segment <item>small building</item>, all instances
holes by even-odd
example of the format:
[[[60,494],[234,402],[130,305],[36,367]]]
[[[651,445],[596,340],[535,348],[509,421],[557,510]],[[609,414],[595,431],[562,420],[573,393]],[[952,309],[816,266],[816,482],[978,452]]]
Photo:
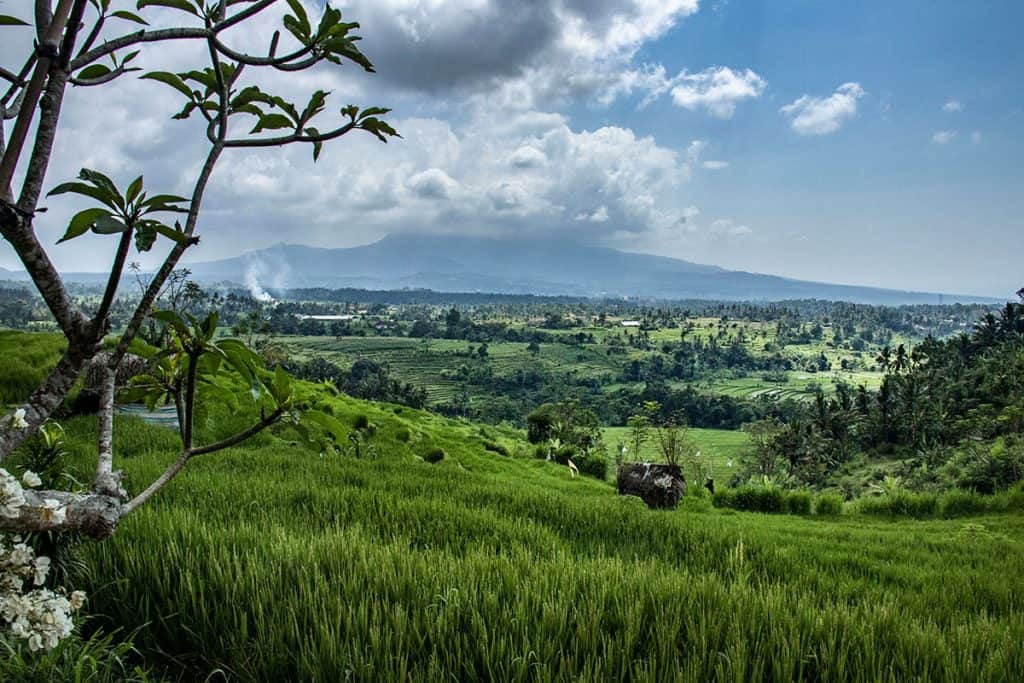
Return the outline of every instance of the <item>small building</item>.
[[[619,324],[623,327],[633,328],[637,328],[641,327],[641,322],[634,320],[624,320]]]

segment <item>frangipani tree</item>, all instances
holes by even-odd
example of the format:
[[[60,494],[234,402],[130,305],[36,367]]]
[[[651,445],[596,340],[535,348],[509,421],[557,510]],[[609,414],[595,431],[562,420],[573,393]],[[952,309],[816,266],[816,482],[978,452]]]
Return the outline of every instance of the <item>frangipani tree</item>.
[[[172,346],[134,390],[148,396],[161,391],[178,407],[182,430],[182,453],[157,480],[131,497],[123,489],[112,447],[115,375],[139,329],[183,255],[199,242],[204,194],[219,160],[234,149],[309,145],[316,161],[325,143],[360,129],[385,142],[398,133],[380,117],[389,110],[348,105],[329,113],[329,93],[316,90],[299,106],[252,83],[250,77],[261,71],[301,72],[319,66],[349,63],[372,73],[374,67],[358,48],[357,23],[343,22],[341,12],[328,6],[312,18],[300,0],[140,0],[133,6],[117,0],[34,0],[34,16],[0,16],[0,40],[15,30],[35,31],[35,46],[20,63],[0,66],[0,224],[0,233],[17,255],[69,343],[58,364],[26,402],[0,419],[0,463],[49,419],[85,368],[100,364],[103,375],[95,476],[88,491],[37,491],[0,469],[0,530],[16,533],[39,531],[76,532],[98,539],[110,537],[120,520],[173,479],[191,458],[230,446],[294,413],[288,378],[259,372],[258,359],[240,344],[213,340],[216,319],[188,320],[169,314],[157,314],[171,328]],[[54,185],[49,193],[75,195],[83,202],[66,227],[61,241],[74,240],[89,232],[110,237],[114,254],[105,289],[96,310],[85,310],[74,302],[35,229],[44,216],[39,211],[68,86],[97,89],[140,70],[133,65],[141,50],[183,41],[204,44],[207,63],[186,72],[152,71],[140,77],[181,94],[181,109],[171,113],[174,119],[201,118],[208,147],[188,197],[149,190],[141,173],[123,189],[100,170],[83,169],[77,179]],[[196,387],[203,374],[227,370],[243,375],[261,398],[262,416],[249,428],[222,442],[197,446],[192,427]],[[143,252],[162,249],[166,252],[124,329],[112,330],[109,316],[131,249]],[[250,22],[277,3],[285,9],[281,29],[268,36],[265,54],[250,54],[232,48],[228,30]],[[148,23],[156,17],[179,16],[181,25],[155,28]],[[115,348],[101,353],[102,341],[111,332],[120,333]]]

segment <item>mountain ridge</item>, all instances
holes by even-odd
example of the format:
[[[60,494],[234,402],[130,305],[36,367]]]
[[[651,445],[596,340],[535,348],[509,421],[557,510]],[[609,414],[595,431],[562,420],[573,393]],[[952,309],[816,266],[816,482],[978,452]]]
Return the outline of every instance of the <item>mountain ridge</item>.
[[[556,239],[515,239],[395,233],[369,244],[343,249],[281,243],[226,259],[188,264],[197,279],[245,282],[251,287],[278,289],[312,287],[382,289],[422,288],[445,292],[474,291],[494,293],[614,297],[625,296],[661,299],[777,300],[811,298],[882,304],[999,301],[993,297],[958,294],[922,292],[853,285],[815,282],[723,268],[664,256],[636,253]]]

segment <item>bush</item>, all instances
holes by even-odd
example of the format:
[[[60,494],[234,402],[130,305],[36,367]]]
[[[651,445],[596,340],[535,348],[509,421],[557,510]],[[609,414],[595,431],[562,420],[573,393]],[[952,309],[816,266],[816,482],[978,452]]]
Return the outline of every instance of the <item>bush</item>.
[[[804,490],[785,493],[783,499],[783,511],[789,514],[802,515],[807,515],[811,514],[812,508],[812,497],[811,492]]]
[[[822,515],[838,515],[842,513],[843,507],[843,497],[837,494],[829,493],[819,495],[815,501],[814,510],[815,514]]]
[[[436,447],[433,448],[424,455],[424,460],[429,463],[435,464],[441,461],[445,458],[445,453],[443,449]]]
[[[856,510],[865,514],[887,516],[909,516],[921,518],[934,516],[938,507],[938,498],[930,494],[921,494],[902,491],[882,496],[859,499]]]
[[[602,480],[607,478],[608,462],[606,458],[600,455],[595,454],[586,456],[581,455],[574,458],[573,461],[581,474],[593,477]]]
[[[395,437],[398,441],[404,443],[408,443],[411,439],[411,431],[405,428],[397,430]]]
[[[577,457],[577,452],[576,448],[570,445],[564,445],[553,452],[552,457],[555,462],[562,465],[566,465],[570,459],[573,459]]]
[[[778,513],[784,511],[784,492],[780,489],[749,486],[743,486],[732,489],[721,489],[715,492],[713,499],[714,507],[726,507],[738,510],[768,513]]]
[[[364,430],[368,428],[370,424],[368,417],[364,414],[357,414],[353,420],[353,427],[358,430]]]
[[[548,448],[543,444],[538,444],[534,450],[534,457],[542,460],[546,460],[548,452]]]
[[[486,451],[497,453],[506,457],[510,455],[509,450],[504,446],[495,442],[488,441],[484,443],[484,447]]]

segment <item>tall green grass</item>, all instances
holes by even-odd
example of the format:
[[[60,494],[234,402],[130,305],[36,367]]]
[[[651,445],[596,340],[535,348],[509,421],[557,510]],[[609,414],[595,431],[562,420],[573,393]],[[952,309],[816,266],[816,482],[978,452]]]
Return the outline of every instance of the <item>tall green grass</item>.
[[[653,512],[592,478],[571,478],[566,468],[528,458],[508,458],[489,451],[477,428],[413,411],[330,398],[339,421],[364,413],[376,428],[380,458],[328,458],[274,436],[202,461],[123,526],[114,540],[87,548],[95,579],[91,605],[106,625],[149,624],[136,638],[137,647],[196,673],[222,668],[238,680],[616,680],[1004,680],[1024,668],[1022,599],[1024,595],[1024,517],[1002,514],[973,521],[968,534],[962,521],[896,521],[853,514],[835,518],[754,515],[728,510]],[[136,486],[155,475],[167,460],[159,430],[129,418],[120,422],[118,450]],[[427,448],[443,448],[445,460],[430,465],[417,457]],[[71,425],[74,438],[84,438],[93,426],[84,418]]]

